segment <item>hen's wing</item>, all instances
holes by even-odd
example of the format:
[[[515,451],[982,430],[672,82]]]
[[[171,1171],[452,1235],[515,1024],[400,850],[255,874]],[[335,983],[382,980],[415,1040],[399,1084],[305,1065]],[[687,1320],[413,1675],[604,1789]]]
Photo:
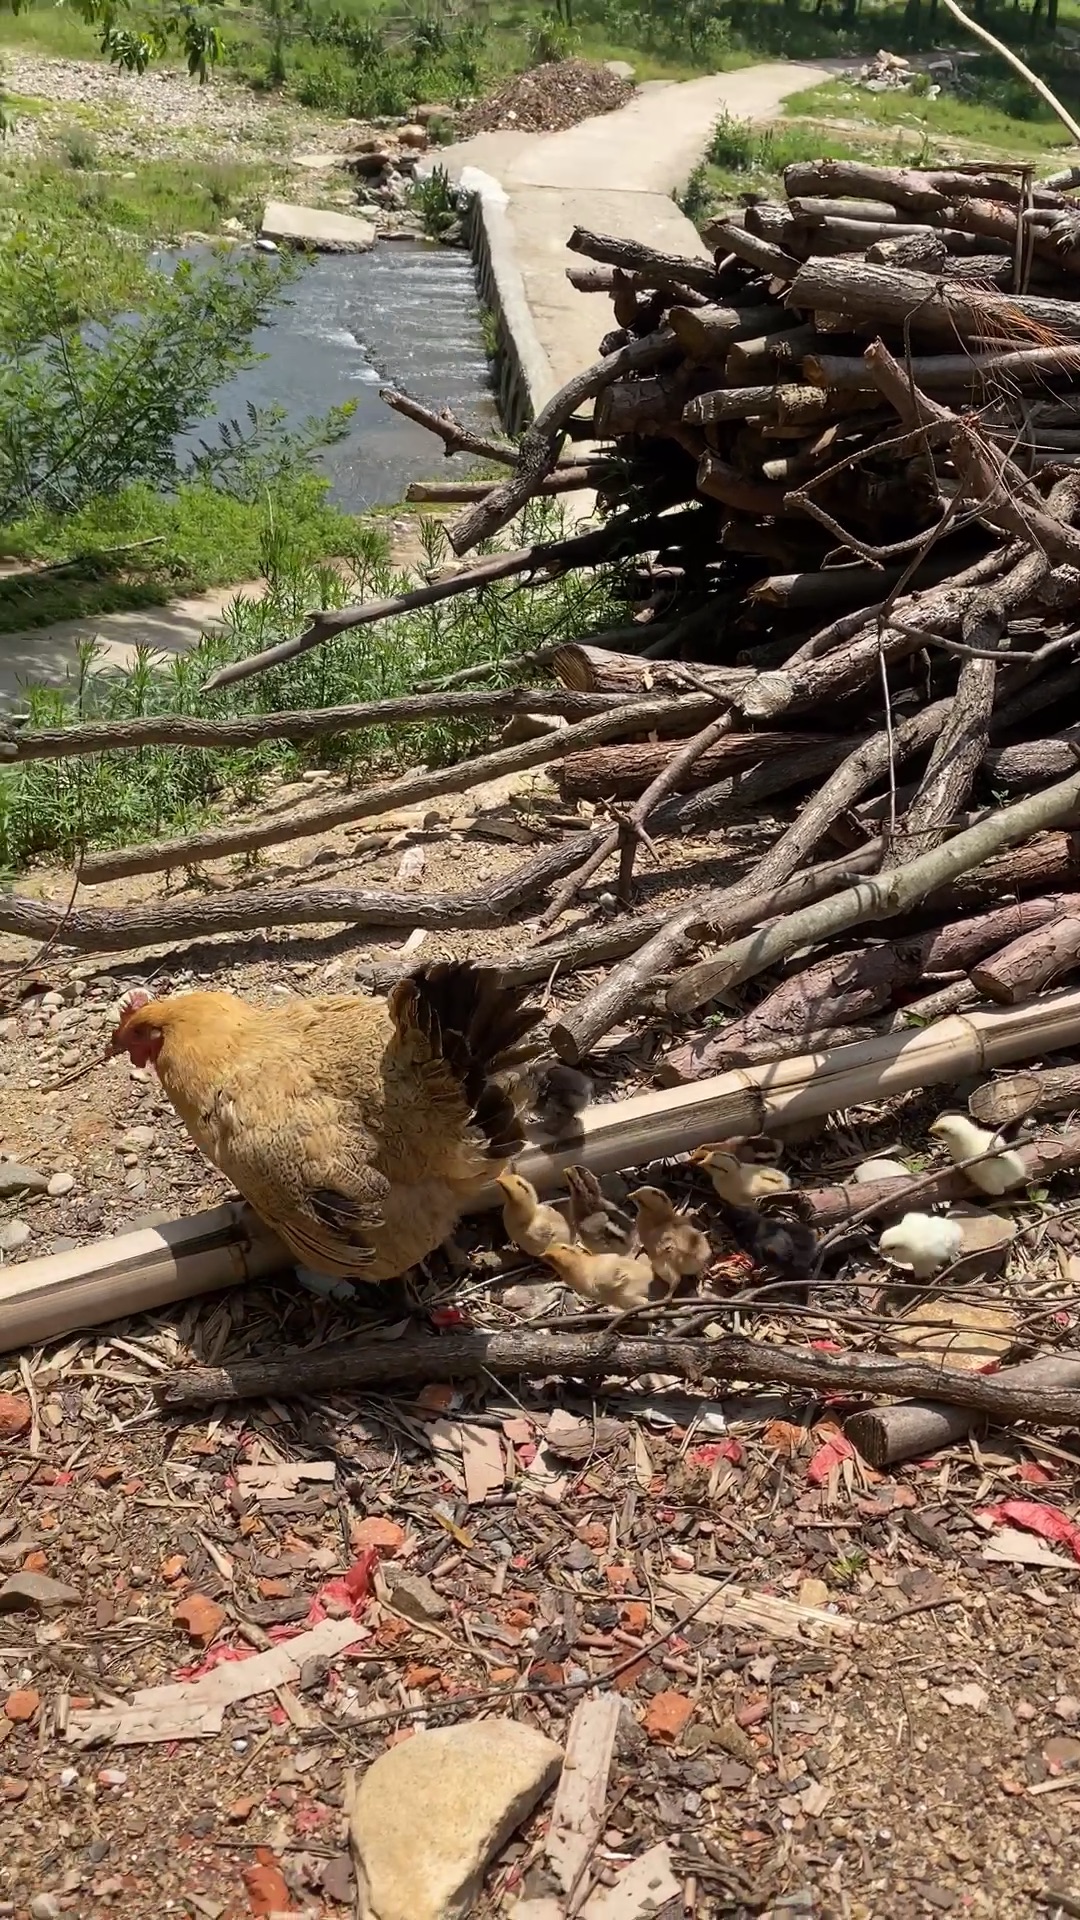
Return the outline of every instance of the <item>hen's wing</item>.
[[[541,1018],[538,1009],[524,1004],[524,990],[505,987],[497,971],[451,961],[421,969],[393,989],[387,1003],[394,1034],[383,1058],[383,1152],[398,1153],[424,1175],[466,1185],[485,1179],[517,1153],[525,1142],[522,1121],[528,1090],[513,1071],[536,1056],[541,1047],[525,1039]]]

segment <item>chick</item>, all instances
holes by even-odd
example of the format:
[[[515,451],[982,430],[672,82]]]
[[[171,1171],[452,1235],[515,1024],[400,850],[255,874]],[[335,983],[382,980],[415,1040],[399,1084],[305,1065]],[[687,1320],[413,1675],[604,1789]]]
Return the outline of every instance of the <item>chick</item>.
[[[635,1229],[631,1218],[604,1195],[596,1176],[585,1167],[569,1166],[563,1172],[570,1195],[570,1219],[576,1241],[589,1252],[597,1255],[606,1253],[629,1254],[635,1245]]]
[[[556,1139],[580,1132],[579,1116],[593,1098],[593,1082],[587,1075],[557,1060],[537,1068],[532,1110],[544,1133]]]
[[[733,1154],[706,1143],[690,1155],[690,1162],[707,1170],[717,1196],[737,1206],[745,1206],[770,1195],[791,1191],[791,1180],[780,1168],[741,1161]]]
[[[550,1246],[542,1257],[565,1284],[590,1303],[625,1311],[641,1307],[665,1292],[648,1259],[643,1255],[628,1257],[614,1254],[590,1255],[578,1246]]]
[[[939,1116],[929,1129],[930,1134],[942,1141],[951,1160],[958,1164],[984,1153],[993,1146],[996,1135],[978,1126],[965,1115],[947,1113]],[[963,1169],[965,1176],[984,1193],[996,1197],[1027,1183],[1028,1173],[1024,1162],[1016,1151],[1004,1150]]]
[[[893,1263],[911,1270],[917,1278],[928,1278],[957,1258],[964,1244],[964,1230],[959,1221],[917,1212],[907,1212],[899,1222],[883,1231],[878,1242],[878,1252]]]
[[[801,1221],[763,1215],[753,1208],[738,1207],[726,1202],[723,1209],[723,1218],[741,1249],[749,1255],[755,1264],[789,1281],[803,1282],[816,1263],[818,1243],[814,1232]]]
[[[509,1238],[521,1251],[541,1257],[553,1246],[568,1245],[573,1237],[567,1220],[554,1208],[539,1201],[536,1190],[526,1178],[509,1171],[498,1175],[497,1182],[505,1196],[502,1214],[504,1227]]]
[[[705,1235],[686,1215],[680,1215],[667,1195],[657,1188],[646,1186],[633,1191],[630,1196],[637,1206],[636,1228],[643,1249],[657,1278],[673,1290],[684,1275],[699,1279],[713,1259],[711,1244]]]

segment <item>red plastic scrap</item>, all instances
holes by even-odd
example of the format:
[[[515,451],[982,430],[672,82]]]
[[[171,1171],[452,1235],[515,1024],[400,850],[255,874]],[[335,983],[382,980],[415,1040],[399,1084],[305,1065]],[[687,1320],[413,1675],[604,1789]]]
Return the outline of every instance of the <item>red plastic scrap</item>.
[[[1060,1510],[1045,1503],[1030,1501],[1008,1500],[980,1511],[976,1518],[989,1520],[999,1525],[1008,1525],[1032,1532],[1047,1540],[1067,1547],[1076,1559],[1080,1561],[1080,1527]]]

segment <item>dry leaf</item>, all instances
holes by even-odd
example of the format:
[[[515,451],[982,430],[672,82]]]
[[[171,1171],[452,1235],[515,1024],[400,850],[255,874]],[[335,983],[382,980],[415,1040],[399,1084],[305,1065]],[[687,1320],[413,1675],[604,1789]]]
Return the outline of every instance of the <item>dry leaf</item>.
[[[469,1426],[461,1428],[461,1439],[467,1501],[469,1505],[482,1503],[489,1495],[502,1491],[505,1483],[505,1465],[501,1436],[495,1429]]]
[[[634,1469],[636,1482],[642,1490],[647,1491],[651,1485],[654,1475],[654,1466],[644,1437],[639,1430],[634,1429]]]
[[[942,1689],[942,1698],[952,1707],[966,1707],[980,1713],[984,1712],[989,1704],[989,1696],[979,1684],[972,1682],[961,1686]]]

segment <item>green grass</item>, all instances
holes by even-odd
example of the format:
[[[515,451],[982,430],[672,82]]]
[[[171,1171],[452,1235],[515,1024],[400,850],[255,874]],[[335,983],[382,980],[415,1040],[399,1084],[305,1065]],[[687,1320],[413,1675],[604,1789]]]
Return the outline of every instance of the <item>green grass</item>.
[[[792,124],[759,126],[724,113],[717,122],[706,161],[695,170],[679,201],[686,215],[702,227],[718,209],[750,190],[781,196],[783,169],[799,161],[817,160],[827,148],[830,157],[889,164],[911,159],[910,150],[897,143],[897,136],[847,139],[831,132],[826,136],[820,129]]]
[[[97,58],[101,34],[86,24],[74,10],[54,4],[49,0],[41,0],[17,14],[6,10],[0,11],[0,47],[32,50],[49,56],[76,59]]]
[[[190,232],[218,233],[228,218],[252,219],[275,174],[269,167],[243,163],[150,161],[136,169],[104,169],[100,165],[71,164],[71,151],[85,156],[88,134],[73,122],[70,148],[53,158],[4,165],[0,155],[0,208],[24,222],[72,223],[85,233],[89,228],[105,236],[117,232],[146,244],[173,241]]]
[[[954,139],[1007,154],[1032,155],[1055,152],[1072,144],[1063,125],[1028,88],[1011,100],[1009,112],[989,100],[962,98],[948,92],[933,100],[903,91],[872,95],[843,81],[834,81],[793,95],[785,103],[785,114],[856,121],[881,128],[913,131],[937,139]],[[1024,117],[1019,117],[1016,108],[1024,107]],[[822,150],[819,133],[817,152]]]
[[[351,555],[372,541],[362,522],[325,503],[325,483],[311,474],[299,472],[250,502],[201,482],[182,483],[173,495],[161,495],[145,484],[135,485],[72,516],[38,515],[0,529],[0,554],[3,558],[62,565],[62,571],[0,578],[0,634],[66,619],[136,607],[164,604],[176,595],[249,580],[259,575],[267,542],[279,521],[288,523],[291,553],[298,565],[310,566],[330,555]],[[380,551],[386,543],[380,534],[375,544]]]
[[[442,676],[466,666],[492,661],[491,685],[501,684],[498,661],[547,641],[595,632],[616,615],[605,575],[572,575],[523,595],[512,582],[342,636],[268,673],[204,697],[198,690],[210,671],[302,630],[312,606],[334,606],[403,589],[414,581],[392,572],[369,529],[358,533],[353,557],[360,579],[347,583],[336,570],[299,557],[291,528],[279,519],[266,532],[260,558],[270,591],[261,601],[240,596],[227,611],[224,629],[164,668],[145,655],[127,672],[95,670],[91,650],[85,650],[73,685],[62,692],[38,687],[28,695],[33,725],[64,725],[82,717],[121,718],[150,713],[181,712],[219,718],[384,698],[412,691],[418,680]],[[421,728],[344,736],[297,750],[279,741],[232,753],[154,749],[0,768],[0,870],[21,871],[38,858],[73,856],[79,846],[118,845],[193,827],[214,814],[256,804],[274,776],[294,777],[308,765],[332,767],[359,781],[421,759],[436,764],[460,757],[490,738],[490,729],[434,721]],[[562,520],[550,503],[533,504],[503,543],[558,533]],[[444,538],[433,521],[430,534],[433,551]]]

